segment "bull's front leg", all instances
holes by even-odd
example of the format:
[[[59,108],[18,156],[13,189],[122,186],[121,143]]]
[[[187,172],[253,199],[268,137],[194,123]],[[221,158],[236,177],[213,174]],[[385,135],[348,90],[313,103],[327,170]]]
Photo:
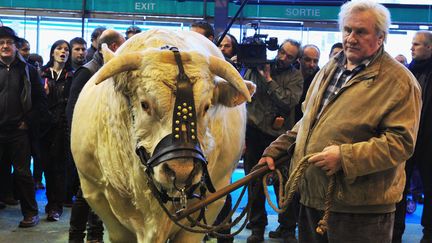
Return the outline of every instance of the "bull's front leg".
[[[160,214],[155,218],[153,223],[148,224],[147,222],[146,227],[138,227],[141,225],[135,225],[136,221],[134,224],[135,229],[136,227],[137,233],[138,242],[143,243],[151,242],[154,243],[165,243],[168,241],[170,232],[171,232],[173,226],[173,222],[161,212],[163,214]]]
[[[82,189],[87,201],[91,207],[102,220],[108,231],[110,242],[115,243],[132,243],[137,242],[137,239],[134,233],[133,233],[125,227],[123,225],[119,220],[111,209],[110,203],[103,193],[95,193],[99,191],[100,187],[96,187],[90,183],[86,183],[85,180],[81,180]]]

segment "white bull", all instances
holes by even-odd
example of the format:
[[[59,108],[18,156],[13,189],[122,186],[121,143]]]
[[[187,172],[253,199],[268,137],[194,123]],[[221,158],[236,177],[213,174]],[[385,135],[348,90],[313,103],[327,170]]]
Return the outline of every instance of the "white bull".
[[[106,47],[103,52],[105,64],[89,81],[83,89],[76,104],[72,124],[71,145],[73,154],[79,174],[83,193],[89,204],[105,223],[111,242],[142,242],[146,243],[163,242],[200,242],[204,235],[186,232],[171,222],[162,210],[147,185],[148,178],[143,165],[135,152],[136,147],[143,146],[149,155],[153,155],[156,146],[160,140],[172,132],[174,102],[176,98],[176,80],[179,70],[172,51],[160,47],[173,46],[179,49],[185,71],[193,86],[193,90],[197,121],[198,139],[203,152],[207,159],[209,173],[216,189],[227,185],[243,149],[246,119],[245,102],[250,100],[255,88],[250,82],[244,81],[234,68],[224,60],[222,55],[215,45],[199,34],[192,32],[174,32],[166,30],[152,30],[134,36],[126,42],[113,54]],[[174,159],[154,168],[154,180],[158,187],[163,189],[174,195],[172,176],[167,171],[173,171],[177,177],[175,183],[179,185],[192,176],[194,184],[200,180],[202,172],[200,165],[198,172],[191,175],[194,166],[192,159]],[[222,199],[209,206],[206,212],[209,222],[213,222],[223,204]]]

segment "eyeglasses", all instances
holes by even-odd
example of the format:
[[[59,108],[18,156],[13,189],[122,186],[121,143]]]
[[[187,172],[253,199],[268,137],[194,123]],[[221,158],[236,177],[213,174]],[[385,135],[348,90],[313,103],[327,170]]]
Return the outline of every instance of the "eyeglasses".
[[[14,43],[14,41],[10,40],[0,40],[0,46],[3,46],[5,44],[9,46],[13,45]]]

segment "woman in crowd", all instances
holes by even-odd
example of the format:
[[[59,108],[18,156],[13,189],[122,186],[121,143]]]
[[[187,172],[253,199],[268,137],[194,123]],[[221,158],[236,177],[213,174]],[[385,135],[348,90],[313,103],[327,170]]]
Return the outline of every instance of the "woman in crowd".
[[[42,124],[42,137],[41,141],[42,145],[42,161],[44,165],[44,169],[46,182],[46,193],[48,202],[45,208],[48,221],[58,221],[63,211],[63,205],[65,198],[65,168],[67,156],[66,142],[67,136],[67,125],[65,111],[69,90],[73,76],[73,70],[71,64],[70,52],[71,48],[68,42],[64,40],[57,40],[52,46],[50,52],[50,58],[47,64],[41,68],[41,76],[44,82],[44,87],[48,100],[49,117],[46,118]]]

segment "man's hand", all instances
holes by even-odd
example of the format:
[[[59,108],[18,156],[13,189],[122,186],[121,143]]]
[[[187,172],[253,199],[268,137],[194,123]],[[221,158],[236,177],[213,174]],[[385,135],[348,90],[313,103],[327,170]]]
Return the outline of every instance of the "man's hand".
[[[265,64],[262,68],[258,68],[258,71],[262,77],[267,81],[265,82],[270,82],[272,79],[271,74],[270,76],[271,70],[270,66],[269,64]]]
[[[334,174],[341,169],[341,160],[340,147],[335,145],[331,145],[323,149],[323,151],[309,158],[308,162],[321,169],[327,173],[325,174],[329,176]]]
[[[18,129],[21,130],[27,130],[29,128],[27,124],[23,121],[22,120],[19,124]]]
[[[273,158],[269,157],[263,157],[259,160],[258,164],[267,164],[267,166],[268,166],[270,170],[274,170],[275,168],[275,166]]]

